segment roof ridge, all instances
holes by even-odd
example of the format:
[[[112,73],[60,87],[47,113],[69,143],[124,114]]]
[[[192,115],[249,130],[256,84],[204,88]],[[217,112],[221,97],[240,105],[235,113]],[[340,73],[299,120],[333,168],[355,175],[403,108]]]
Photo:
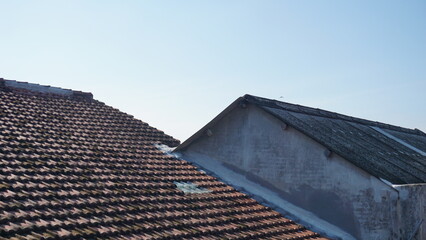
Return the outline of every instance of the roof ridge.
[[[74,99],[78,99],[93,100],[93,94],[89,92],[86,92],[69,89],[66,89],[58,87],[53,87],[49,85],[42,85],[33,83],[23,82],[24,81],[8,80],[0,77],[0,91],[4,89],[12,89],[17,90],[15,89],[23,90],[23,92],[28,92],[45,94],[69,97]]]
[[[291,103],[279,101],[274,99],[270,99],[247,94],[242,97],[246,100],[252,103],[264,106],[275,108],[283,109],[289,111],[301,113],[311,115],[342,120],[361,124],[371,126],[379,127],[391,130],[399,131],[407,133],[414,134],[421,136],[426,136],[426,133],[416,128],[414,129],[406,128],[394,125],[384,123],[346,115],[322,109],[309,107]]]

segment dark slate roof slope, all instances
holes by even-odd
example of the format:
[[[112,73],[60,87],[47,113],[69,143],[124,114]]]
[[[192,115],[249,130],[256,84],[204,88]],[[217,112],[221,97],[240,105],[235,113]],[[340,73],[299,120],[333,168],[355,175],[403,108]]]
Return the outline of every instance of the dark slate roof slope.
[[[391,125],[348,116],[332,112],[258,97],[250,95],[246,95],[242,98],[248,102],[256,105],[322,144],[331,150],[373,175],[395,184],[426,183],[426,134],[417,129],[409,129]]]
[[[26,89],[0,79],[0,239],[282,239],[321,239],[318,234],[310,231],[221,182],[197,169],[189,163],[165,154],[157,148],[154,144],[176,145],[180,142],[141,121],[93,99],[91,94],[57,89],[48,89],[42,86],[30,86]],[[189,181],[207,192],[196,194],[186,194],[176,186]]]

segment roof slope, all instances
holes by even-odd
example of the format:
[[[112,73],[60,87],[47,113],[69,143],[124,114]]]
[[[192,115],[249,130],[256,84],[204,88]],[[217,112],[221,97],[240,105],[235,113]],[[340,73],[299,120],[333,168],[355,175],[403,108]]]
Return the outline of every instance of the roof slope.
[[[0,79],[0,239],[58,239],[85,238],[96,239],[304,239],[321,239],[318,235],[291,221],[274,211],[259,204],[254,200],[198,170],[188,162],[163,154],[154,144],[178,145],[178,141],[143,122],[93,99],[92,94],[59,89],[52,91],[42,86],[20,88],[14,83]],[[188,181],[207,191],[187,195],[176,186]]]
[[[306,107],[258,97],[250,95],[245,95],[242,100],[254,104],[317,141],[339,155],[350,161],[357,166],[377,177],[385,179],[395,184],[422,183],[426,183],[426,134],[417,129],[409,129],[352,117],[323,110]]]

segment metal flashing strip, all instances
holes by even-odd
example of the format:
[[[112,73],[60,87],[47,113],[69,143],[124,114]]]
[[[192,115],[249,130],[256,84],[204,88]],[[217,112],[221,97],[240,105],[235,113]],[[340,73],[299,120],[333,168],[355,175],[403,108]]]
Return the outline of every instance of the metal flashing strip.
[[[385,131],[378,127],[373,126],[369,126],[373,129],[389,138],[390,138],[399,143],[422,155],[422,156],[426,156],[426,152],[423,151],[415,147],[400,139]]]

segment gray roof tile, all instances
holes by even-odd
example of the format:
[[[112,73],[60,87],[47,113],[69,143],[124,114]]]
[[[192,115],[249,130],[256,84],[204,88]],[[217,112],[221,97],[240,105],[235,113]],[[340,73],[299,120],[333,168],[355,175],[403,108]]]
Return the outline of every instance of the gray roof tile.
[[[250,95],[246,95],[242,98],[248,102],[256,105],[298,130],[302,132],[362,169],[377,177],[385,179],[392,183],[397,184],[426,183],[426,156],[422,155],[421,151],[426,152],[426,134],[417,129],[409,129],[382,123],[367,120],[348,116],[332,112],[258,97]],[[389,133],[392,137],[387,136]],[[380,131],[374,130],[378,128]]]

